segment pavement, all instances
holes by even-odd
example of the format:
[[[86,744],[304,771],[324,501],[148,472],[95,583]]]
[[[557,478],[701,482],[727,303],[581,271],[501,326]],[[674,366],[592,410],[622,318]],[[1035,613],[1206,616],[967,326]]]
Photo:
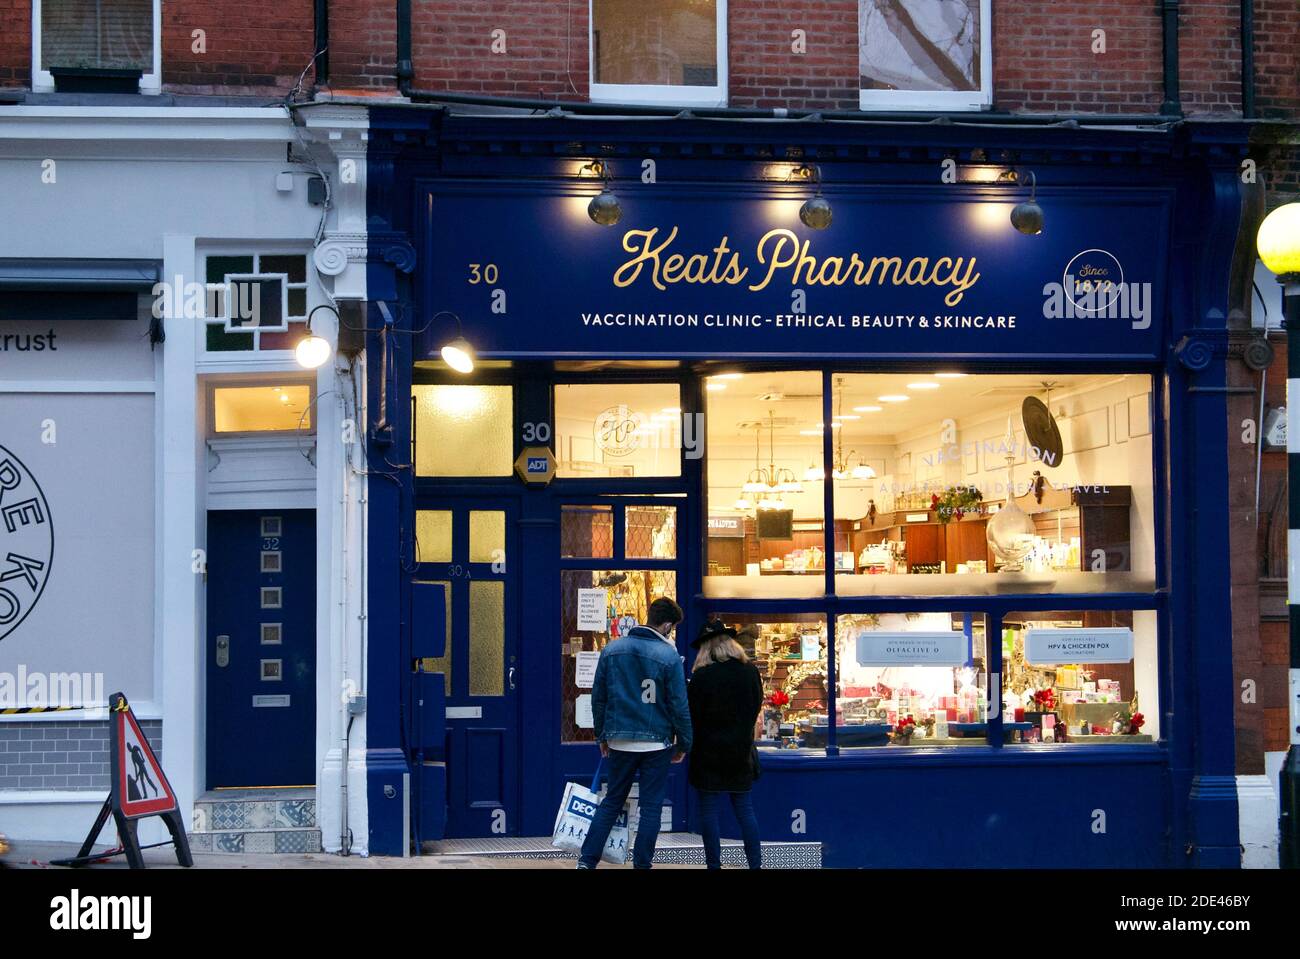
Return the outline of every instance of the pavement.
[[[439,854],[405,858],[388,857],[344,856],[327,853],[299,854],[229,854],[193,853],[194,868],[209,869],[514,869],[538,870],[575,869],[575,862],[571,859],[540,860]],[[27,841],[12,839],[10,851],[3,861],[6,865],[20,869],[67,869],[49,864],[50,860],[75,856],[79,849],[78,843]],[[147,868],[180,868],[172,847],[168,845],[142,851]],[[85,867],[96,870],[129,868],[123,855]],[[688,866],[660,865],[655,869],[701,868]],[[602,864],[601,869],[631,868],[630,863],[621,867]],[[97,852],[109,847],[97,847]]]

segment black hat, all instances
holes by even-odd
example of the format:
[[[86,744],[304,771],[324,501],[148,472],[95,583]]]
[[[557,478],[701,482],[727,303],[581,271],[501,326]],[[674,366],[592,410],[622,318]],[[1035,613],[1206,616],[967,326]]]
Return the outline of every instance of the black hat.
[[[703,624],[698,635],[690,644],[692,648],[698,648],[701,643],[718,636],[728,636],[734,639],[738,636],[736,629],[725,625],[720,619],[714,619]]]

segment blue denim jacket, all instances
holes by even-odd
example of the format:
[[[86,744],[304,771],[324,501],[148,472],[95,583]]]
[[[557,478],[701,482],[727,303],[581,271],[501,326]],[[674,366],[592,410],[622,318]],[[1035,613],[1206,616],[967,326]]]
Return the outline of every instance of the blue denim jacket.
[[[601,652],[595,675],[592,699],[595,736],[598,742],[618,739],[661,742],[665,747],[673,745],[674,734],[678,751],[687,752],[691,748],[692,730],[682,662],[676,650],[657,632],[645,626],[635,626],[625,637],[612,642]]]

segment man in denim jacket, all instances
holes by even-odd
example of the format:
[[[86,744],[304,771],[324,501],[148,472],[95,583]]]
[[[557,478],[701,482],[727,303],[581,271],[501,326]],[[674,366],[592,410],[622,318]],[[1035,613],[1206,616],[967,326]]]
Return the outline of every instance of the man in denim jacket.
[[[578,868],[596,868],[608,836],[627,799],[634,779],[641,774],[638,801],[640,815],[633,855],[634,868],[650,869],[654,855],[670,763],[680,763],[691,747],[692,731],[682,661],[670,636],[684,614],[673,600],[663,596],[649,605],[648,624],[633,627],[625,637],[611,642],[601,653],[595,674],[592,698],[595,737],[603,756],[608,758],[608,785],[606,795],[596,812],[581,851]]]

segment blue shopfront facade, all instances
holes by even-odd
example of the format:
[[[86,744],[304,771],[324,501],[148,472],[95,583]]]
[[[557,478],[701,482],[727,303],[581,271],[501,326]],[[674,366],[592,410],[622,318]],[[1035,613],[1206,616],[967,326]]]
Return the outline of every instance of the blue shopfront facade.
[[[1148,742],[1008,744],[1001,716],[990,716],[980,742],[959,747],[845,749],[830,695],[827,743],[764,751],[755,798],[765,840],[817,841],[829,866],[1236,866],[1239,856],[1232,727],[1231,616],[1227,574],[1226,319],[1241,205],[1237,170],[1247,143],[1236,125],[1112,128],[453,115],[433,108],[374,109],[367,158],[369,235],[368,786],[371,851],[400,855],[404,842],[454,836],[549,835],[564,781],[590,778],[597,749],[562,733],[575,722],[562,697],[568,572],[625,568],[635,554],[623,517],[665,501],[676,504],[675,549],[635,564],[672,584],[688,618],[677,640],[689,666],[689,637],[710,614],[824,617],[832,675],[838,616],[958,611],[980,615],[992,636],[1009,614],[1028,610],[1131,611],[1154,615],[1160,734]],[[1112,574],[1103,589],[1066,576],[1047,586],[971,578],[939,592],[844,591],[831,566],[787,595],[735,590],[708,575],[709,451],[693,452],[692,425],[705,422],[708,378],[722,371],[797,369],[820,377],[827,424],[838,374],[929,371],[938,366],[971,374],[1138,374],[1151,378],[1152,560],[1149,575]],[[604,387],[613,395],[630,380],[679,389],[683,452],[673,475],[559,476],[548,483],[454,467],[493,446],[544,470],[555,450],[556,394],[561,386]],[[445,447],[418,428],[423,391],[464,383],[500,388],[490,423],[473,449]],[[603,561],[575,557],[561,541],[564,510],[608,511],[613,539]],[[1075,310],[1070,285],[1091,276],[1122,284],[1123,301],[1101,310]],[[1029,194],[1029,171],[1046,221],[1039,236],[1013,231],[1006,215]],[[460,334],[476,349],[479,366],[466,377],[438,364],[439,346]],[[622,210],[616,225],[594,224],[586,206],[607,181]],[[834,211],[825,231],[801,224],[799,205],[819,189]],[[693,828],[693,798],[675,766],[671,825]],[[1001,645],[990,642],[983,667],[994,685],[1004,672]],[[830,429],[821,429],[825,463],[837,455]],[[825,483],[825,516],[833,516],[835,485]]]

